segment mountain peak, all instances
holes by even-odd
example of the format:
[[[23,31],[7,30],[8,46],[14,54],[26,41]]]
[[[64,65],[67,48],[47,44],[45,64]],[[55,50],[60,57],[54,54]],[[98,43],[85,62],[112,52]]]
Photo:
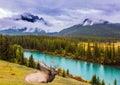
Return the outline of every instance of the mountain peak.
[[[49,25],[44,19],[42,16],[40,19],[39,17],[39,21],[42,21],[45,25]]]
[[[100,24],[110,24],[108,23],[110,22],[105,20],[101,19],[97,22]]]
[[[88,18],[84,19],[84,21],[82,23],[83,26],[90,26],[96,24],[109,24],[109,22],[105,20],[101,19],[97,20],[99,19],[92,19],[94,20]]]
[[[34,15],[30,13],[25,13],[15,16],[13,16],[13,18],[15,21],[19,21],[20,20],[29,22],[33,23],[37,22],[41,22],[45,25],[48,25],[47,21],[45,21],[43,17],[38,18],[40,17],[35,15]]]
[[[25,13],[21,15],[21,19],[25,21],[32,22],[33,23],[39,20],[39,17],[31,14],[29,13]]]
[[[82,25],[84,26],[89,25],[93,25],[93,21],[91,19],[87,18],[83,21]]]

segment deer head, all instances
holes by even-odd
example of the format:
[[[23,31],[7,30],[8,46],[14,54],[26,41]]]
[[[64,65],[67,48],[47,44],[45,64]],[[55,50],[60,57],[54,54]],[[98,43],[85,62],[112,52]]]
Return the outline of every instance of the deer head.
[[[56,74],[57,76],[58,72],[54,69],[56,68],[50,67],[48,67],[44,62],[43,60],[41,64],[40,62],[41,67],[45,70],[47,71],[49,78],[48,77],[47,82],[52,82],[54,79]]]
[[[56,74],[57,76],[58,72],[53,68],[49,68],[51,69],[47,71],[49,71],[48,74],[49,75],[48,82],[52,82],[54,79]]]

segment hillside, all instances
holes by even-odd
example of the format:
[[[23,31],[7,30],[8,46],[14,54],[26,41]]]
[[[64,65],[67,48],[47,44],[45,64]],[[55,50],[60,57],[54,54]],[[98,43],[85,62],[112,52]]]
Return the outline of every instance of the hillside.
[[[87,26],[79,25],[75,25],[69,28],[63,30],[58,33],[59,36],[83,36],[98,37],[107,37],[116,38],[120,38],[120,24],[95,24],[93,25],[85,25]]]
[[[11,63],[4,61],[0,60],[0,85],[87,85],[89,84],[85,84],[81,82],[77,81],[73,79],[65,78],[58,76],[56,76],[55,80],[51,83],[46,84],[38,83],[28,83],[24,82],[24,77],[28,74],[36,72],[37,70],[23,66],[16,64]]]

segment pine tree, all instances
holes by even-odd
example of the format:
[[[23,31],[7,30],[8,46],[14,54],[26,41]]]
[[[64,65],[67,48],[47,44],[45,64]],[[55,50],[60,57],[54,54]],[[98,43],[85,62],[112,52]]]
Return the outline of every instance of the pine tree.
[[[87,56],[88,58],[92,57],[91,48],[90,47],[90,43],[88,41],[87,52]]]
[[[68,76],[69,74],[69,70],[68,68],[66,73],[67,73]]]
[[[34,68],[35,66],[35,64],[32,54],[29,58],[29,67]]]
[[[3,41],[2,48],[1,53],[2,51],[2,53],[1,57],[2,55],[1,59],[9,61],[10,60],[9,55],[9,51],[10,45],[8,39],[8,37],[6,35]]]
[[[98,85],[96,84],[97,78],[96,80],[96,75],[93,75],[91,82],[92,85]]]
[[[101,85],[105,85],[105,83],[103,79]]]
[[[117,80],[115,78],[114,83],[114,85],[117,85]]]
[[[24,56],[22,54],[21,59],[20,65],[21,63],[21,65],[25,65],[26,64]]]
[[[3,37],[4,36],[0,35],[0,56],[2,55],[2,47],[3,41]],[[0,57],[0,58],[1,58],[2,57]]]
[[[94,57],[96,58],[100,57],[100,51],[97,43],[95,43],[94,46]]]
[[[97,85],[100,85],[101,83],[99,77],[97,77],[96,82]]]
[[[27,66],[28,66],[28,59],[26,58],[24,58],[24,65]]]
[[[114,58],[116,56],[115,47],[114,42],[112,48],[113,46],[113,53],[112,57]]]
[[[41,70],[40,63],[38,61],[36,68],[39,70]]]
[[[62,77],[66,77],[66,73],[65,70],[63,70]]]
[[[109,59],[112,59],[112,45],[110,43],[109,55]]]

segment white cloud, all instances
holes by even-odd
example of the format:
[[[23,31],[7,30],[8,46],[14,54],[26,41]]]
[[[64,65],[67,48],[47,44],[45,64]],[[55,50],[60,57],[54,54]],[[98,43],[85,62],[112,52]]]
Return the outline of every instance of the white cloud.
[[[105,11],[94,9],[75,9],[73,10],[67,9],[64,10],[67,11],[69,13],[82,14],[96,14],[103,13]]]
[[[14,13],[10,11],[0,8],[0,18],[9,17],[10,17],[15,14],[16,14],[18,13]]]
[[[104,19],[113,22],[120,22],[120,5],[119,7],[120,2],[119,0],[115,0],[111,1],[107,0],[91,0],[93,1],[87,0],[70,0],[72,1],[64,0],[0,0],[0,18],[7,17],[9,17],[17,13],[30,12],[34,14],[40,15],[39,16],[44,18],[44,19],[52,24],[52,26],[48,28],[46,26],[46,28],[38,24],[34,24],[43,27],[43,29],[47,30],[48,31],[59,31],[65,28],[67,28],[76,24],[80,24],[85,18],[98,19]],[[19,23],[21,25],[25,23]],[[33,24],[30,25],[33,26]]]
[[[46,14],[43,13],[38,15],[39,17],[43,17],[47,22],[51,24],[51,26],[44,26],[43,24],[39,23],[30,23],[19,21],[20,22],[15,22],[11,21],[11,20],[6,22],[5,20],[1,21],[1,23],[2,23],[0,27],[3,28],[7,28],[11,26],[13,27],[13,25],[17,27],[17,26],[20,27],[27,27],[31,28],[34,27],[32,28],[38,27],[48,32],[56,32],[61,31],[61,30],[72,26],[78,24],[82,23],[85,18],[98,19],[103,19],[117,22],[120,16],[116,13],[109,15],[109,16],[104,14],[104,11],[100,10],[92,9],[75,9],[77,10],[69,9],[63,9],[64,13],[63,11],[63,14],[58,15],[54,16]],[[14,14],[16,14],[8,11],[8,12],[5,11],[7,10],[2,10],[2,12],[0,12],[6,14],[7,17],[8,15],[7,13],[9,12],[9,14],[10,16]]]

